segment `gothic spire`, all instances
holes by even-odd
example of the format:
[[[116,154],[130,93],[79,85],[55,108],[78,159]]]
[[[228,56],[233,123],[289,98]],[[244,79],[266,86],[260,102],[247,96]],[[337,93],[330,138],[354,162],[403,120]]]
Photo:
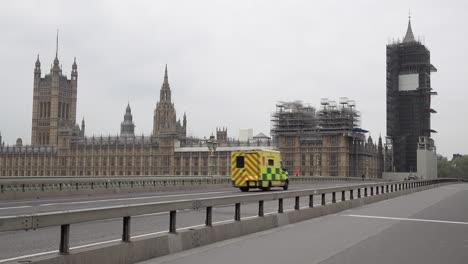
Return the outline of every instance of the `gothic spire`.
[[[56,56],[53,63],[52,71],[55,72],[60,72],[60,69],[58,55],[58,30],[57,28],[56,43]]]
[[[41,71],[41,64],[39,58],[39,53],[37,56],[37,59],[35,63],[35,70],[34,68],[35,77],[40,77]]]
[[[416,40],[415,40],[411,25],[411,16],[409,16],[407,31],[405,36],[403,40],[403,44],[404,43],[416,42]]]
[[[165,68],[164,83],[164,84],[168,84],[168,74],[167,69],[167,65],[166,63]]]
[[[56,41],[56,58],[58,58],[58,35],[59,31],[57,28]]]
[[[81,125],[80,136],[84,137],[85,133],[85,120],[83,115],[82,123]]]
[[[171,102],[171,92],[168,80],[167,65],[167,63],[165,69],[164,79],[160,92],[160,102]]]
[[[131,109],[129,103],[129,101],[126,109],[126,113],[131,113]]]
[[[126,108],[126,112],[124,116],[124,120],[121,124],[121,128],[120,135],[126,137],[131,137],[135,136],[134,131],[135,126],[133,122],[132,114],[131,113],[131,109],[129,103],[128,104]]]

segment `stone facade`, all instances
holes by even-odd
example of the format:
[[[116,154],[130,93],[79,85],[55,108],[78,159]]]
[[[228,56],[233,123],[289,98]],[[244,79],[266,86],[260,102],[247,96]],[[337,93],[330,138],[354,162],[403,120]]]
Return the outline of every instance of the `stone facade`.
[[[154,112],[153,132],[153,136],[166,135],[170,134],[184,137],[186,134],[186,130],[187,120],[184,112],[183,121],[181,125],[180,119],[176,122],[176,111],[171,99],[171,92],[168,80],[167,66],[166,64],[164,79],[160,92],[160,100],[157,104],[156,108]]]
[[[76,118],[77,90],[77,82],[78,76],[76,58],[72,66],[71,79],[62,74],[62,69],[59,63],[58,55],[56,54],[50,73],[45,75],[42,79],[41,74],[41,64],[38,56],[35,65],[34,73],[33,96],[32,126],[31,141],[31,145],[58,145],[59,129],[74,129]]]
[[[218,173],[222,175],[230,175],[230,144],[235,145],[234,150],[243,146],[240,142],[227,142],[227,128],[220,135],[220,150],[213,157],[209,157],[205,139],[186,138],[187,118],[184,114],[182,123],[176,119],[176,111],[171,99],[171,94],[166,66],[163,84],[160,93],[160,100],[157,104],[154,114],[153,134],[149,136],[135,136],[133,118],[128,104],[121,127],[121,132],[120,136],[96,137],[85,137],[85,120],[82,120],[81,128],[75,124],[76,114],[77,68],[75,62],[72,67],[72,76],[71,81],[62,76],[57,56],[50,74],[42,79],[40,75],[40,63],[37,59],[34,76],[33,123],[32,144],[24,147],[19,139],[14,146],[6,146],[0,143],[0,176],[106,176],[117,175],[121,176],[146,175],[207,175],[208,166],[213,158],[218,161]]]
[[[382,143],[379,137],[379,144],[374,144],[370,136],[367,142],[353,139],[345,135],[339,134],[310,138],[299,136],[280,136],[278,140],[278,149],[281,151],[284,164],[291,174],[303,176],[328,176],[351,177],[360,177],[363,175],[368,178],[382,178],[383,164]]]
[[[381,178],[383,169],[383,149],[381,137],[376,145],[370,136],[366,139],[365,135],[368,131],[360,128],[360,114],[355,108],[355,102],[346,98],[341,98],[339,107],[336,102],[325,99],[321,102],[322,108],[318,111],[313,107],[306,105],[299,101],[289,102],[279,102],[276,112],[272,114],[272,130],[273,140],[282,154],[283,163],[292,175],[309,176],[329,176],[354,177]]]
[[[23,146],[21,139],[13,146],[0,145],[0,176],[116,176],[159,175],[208,175],[209,166],[215,158],[216,169],[215,174],[228,176],[231,172],[231,163],[230,156],[232,151],[259,149],[280,149],[284,162],[291,175],[295,175],[297,170],[299,175],[312,176],[320,175],[329,176],[359,177],[364,174],[368,177],[378,178],[381,174],[382,144],[380,138],[377,146],[370,138],[365,143],[363,135],[356,136],[341,132],[317,136],[312,134],[296,135],[279,135],[274,145],[268,136],[261,134],[256,138],[243,142],[230,139],[227,134],[227,128],[216,129],[218,147],[213,157],[211,156],[205,139],[191,138],[186,136],[187,118],[184,113],[182,123],[177,117],[171,94],[166,67],[159,100],[154,111],[153,130],[151,135],[135,136],[133,120],[129,104],[126,109],[120,135],[103,137],[86,137],[85,132],[85,122],[83,118],[80,128],[76,123],[77,66],[75,61],[72,67],[71,80],[63,75],[56,55],[51,72],[42,79],[40,73],[40,63],[38,58],[34,72],[33,124],[31,145]]]

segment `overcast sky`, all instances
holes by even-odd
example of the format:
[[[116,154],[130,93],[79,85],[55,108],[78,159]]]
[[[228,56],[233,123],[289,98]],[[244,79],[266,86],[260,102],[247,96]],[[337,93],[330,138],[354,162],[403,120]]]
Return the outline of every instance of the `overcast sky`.
[[[118,134],[127,102],[131,105],[137,134],[151,134],[154,108],[158,100],[164,72],[164,65],[168,63],[169,81],[178,117],[187,112],[189,135],[201,137],[208,136],[219,126],[228,127],[228,137],[238,137],[239,128],[254,128],[254,134],[261,132],[269,134],[271,114],[277,101],[300,100],[318,107],[322,97],[339,100],[342,96],[356,100],[357,107],[362,113],[362,127],[370,131],[374,139],[385,134],[386,44],[393,39],[402,38],[406,30],[409,10],[411,9],[413,33],[420,37],[431,51],[431,62],[440,70],[432,76],[432,85],[438,96],[433,97],[433,108],[439,112],[432,116],[432,128],[438,132],[434,137],[439,153],[450,157],[454,153],[468,153],[468,108],[467,103],[468,63],[468,1],[358,1],[271,1],[207,1],[201,0],[176,1],[3,1],[0,5],[0,98],[0,131],[7,144],[13,144],[19,136],[26,143],[30,143],[33,82],[33,72],[36,55],[40,54],[43,75],[49,71],[54,58],[56,29],[60,29],[59,42],[59,58],[65,74],[70,77],[72,58],[77,57],[78,71],[78,93],[77,122],[85,118],[87,135]]]

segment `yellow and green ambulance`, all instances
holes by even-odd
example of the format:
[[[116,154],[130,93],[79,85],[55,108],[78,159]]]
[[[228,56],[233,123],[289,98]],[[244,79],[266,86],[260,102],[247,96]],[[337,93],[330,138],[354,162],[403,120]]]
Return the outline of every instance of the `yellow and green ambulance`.
[[[285,190],[287,190],[289,185],[288,172],[283,167],[280,152],[272,150],[249,150],[247,151],[233,151],[231,154],[231,168],[232,172],[231,176],[233,187],[240,188],[241,191],[246,192],[252,188],[258,188],[267,191],[271,189],[271,187],[281,187]]]

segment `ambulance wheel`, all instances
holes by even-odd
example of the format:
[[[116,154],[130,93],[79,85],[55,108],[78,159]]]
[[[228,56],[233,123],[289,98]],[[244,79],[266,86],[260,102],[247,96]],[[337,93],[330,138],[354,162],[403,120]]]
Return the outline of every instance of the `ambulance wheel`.
[[[289,185],[289,181],[286,181],[284,187],[283,185],[283,190],[286,190],[284,191],[288,190]]]
[[[243,192],[248,192],[249,191],[249,187],[240,187],[240,190]]]

